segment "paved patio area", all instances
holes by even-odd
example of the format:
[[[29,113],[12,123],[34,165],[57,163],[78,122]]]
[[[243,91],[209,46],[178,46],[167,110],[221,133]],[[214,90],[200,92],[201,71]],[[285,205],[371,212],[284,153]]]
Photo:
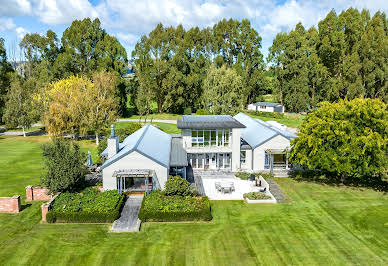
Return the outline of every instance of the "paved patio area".
[[[243,200],[243,194],[246,193],[251,192],[254,190],[252,186],[250,181],[238,179],[233,177],[226,178],[224,177],[218,178],[210,177],[212,178],[202,177],[202,181],[205,193],[209,198],[211,200]],[[218,191],[215,186],[215,182],[233,182],[235,189],[232,193],[228,193],[224,194],[224,193]],[[256,187],[256,192],[258,189]]]

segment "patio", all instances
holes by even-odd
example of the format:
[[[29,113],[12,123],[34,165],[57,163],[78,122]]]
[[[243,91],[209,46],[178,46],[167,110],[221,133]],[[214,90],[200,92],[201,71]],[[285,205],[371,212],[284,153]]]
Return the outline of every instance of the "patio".
[[[243,194],[254,191],[259,191],[259,187],[253,187],[252,182],[247,180],[243,180],[233,177],[221,177],[217,178],[211,177],[202,177],[202,181],[205,193],[209,198],[211,200],[243,200]],[[233,182],[234,190],[229,193],[224,193],[216,189],[216,183],[220,183],[221,185],[230,183]]]

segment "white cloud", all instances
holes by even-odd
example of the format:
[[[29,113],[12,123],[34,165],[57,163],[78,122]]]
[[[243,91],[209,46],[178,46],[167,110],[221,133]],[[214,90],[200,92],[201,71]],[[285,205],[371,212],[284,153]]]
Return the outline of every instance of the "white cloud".
[[[0,31],[8,31],[13,29],[14,27],[15,29],[15,25],[12,19],[10,18],[1,18],[0,16]]]
[[[31,3],[27,0],[0,0],[0,16],[14,16],[30,14],[31,12]]]
[[[23,38],[27,33],[29,33],[27,30],[22,27],[17,27],[15,30],[16,33],[18,38],[20,39],[24,39]]]
[[[118,39],[130,45],[134,45],[139,39],[140,38],[136,35],[129,33],[123,33],[121,32],[116,34]]]

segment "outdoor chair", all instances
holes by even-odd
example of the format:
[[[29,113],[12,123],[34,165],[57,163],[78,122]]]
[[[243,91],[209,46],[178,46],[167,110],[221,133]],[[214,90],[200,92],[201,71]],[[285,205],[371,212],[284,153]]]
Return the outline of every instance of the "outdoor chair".
[[[231,191],[235,191],[235,187],[233,182],[229,183],[231,184]]]
[[[266,192],[266,187],[263,188],[265,189],[260,189],[260,192]]]
[[[215,182],[215,187],[217,191],[221,191],[221,186],[220,182]]]

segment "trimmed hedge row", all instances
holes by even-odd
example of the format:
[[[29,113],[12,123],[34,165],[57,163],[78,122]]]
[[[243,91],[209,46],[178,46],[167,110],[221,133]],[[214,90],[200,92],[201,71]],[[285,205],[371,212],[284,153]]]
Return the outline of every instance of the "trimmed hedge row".
[[[149,221],[150,222],[168,222],[191,221],[208,221],[212,220],[211,208],[209,199],[206,197],[202,197],[203,204],[203,208],[199,210],[178,210],[180,211],[174,210],[165,211],[159,210],[147,210],[144,206],[147,199],[148,198],[144,198],[138,215],[138,218],[143,222]]]
[[[77,212],[67,212],[51,210],[47,213],[46,218],[48,223],[53,223],[57,222],[66,223],[111,223],[119,218],[120,212],[122,208],[125,201],[125,195],[123,194],[120,198],[116,206],[113,210],[105,212],[89,212],[85,211]]]

